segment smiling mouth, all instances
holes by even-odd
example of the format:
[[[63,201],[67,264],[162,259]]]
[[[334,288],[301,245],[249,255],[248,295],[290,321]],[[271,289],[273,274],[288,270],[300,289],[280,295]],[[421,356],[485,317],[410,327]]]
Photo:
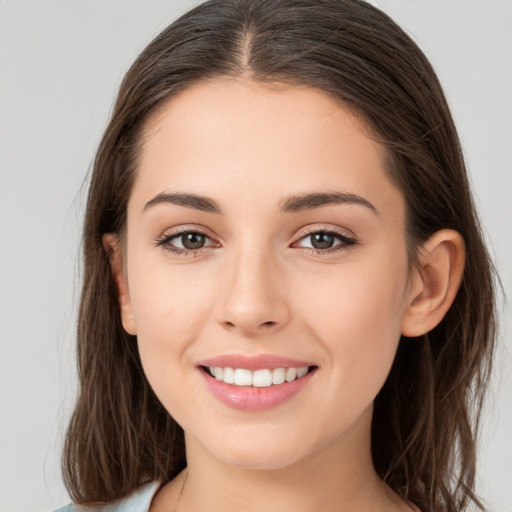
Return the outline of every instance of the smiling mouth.
[[[230,385],[237,387],[248,387],[263,388],[277,386],[299,380],[316,370],[318,366],[312,366],[264,369],[260,369],[252,371],[244,368],[219,367],[215,366],[202,366],[203,371],[209,376]]]

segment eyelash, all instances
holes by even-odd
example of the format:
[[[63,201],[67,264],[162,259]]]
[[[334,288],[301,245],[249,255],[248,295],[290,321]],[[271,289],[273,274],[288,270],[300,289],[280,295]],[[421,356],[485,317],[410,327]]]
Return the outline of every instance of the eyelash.
[[[335,230],[331,228],[320,229],[318,228],[310,228],[302,235],[298,241],[303,240],[315,234],[319,234],[319,233],[332,236],[338,239],[341,243],[330,248],[326,249],[319,249],[303,247],[309,254],[317,255],[320,254],[330,254],[349,249],[349,248],[357,243],[355,239],[348,236],[340,231]]]
[[[171,245],[171,241],[182,236],[186,234],[192,234],[204,236],[206,238],[211,239],[204,232],[194,229],[184,229],[168,235],[161,236],[163,237],[156,239],[156,245],[160,247],[164,250],[172,253],[178,256],[190,256],[195,257],[201,255],[203,250],[208,247],[203,247],[196,250],[184,249],[178,248]]]
[[[314,228],[303,234],[298,241],[301,241],[315,234],[321,234],[333,236],[341,242],[333,247],[326,249],[321,249],[302,247],[303,250],[312,255],[322,254],[322,255],[335,253],[339,251],[347,250],[358,242],[355,239],[331,228],[327,229],[322,229]],[[164,250],[172,253],[177,256],[189,256],[196,257],[202,254],[203,250],[216,245],[207,246],[199,248],[195,250],[191,249],[181,249],[170,244],[172,240],[184,235],[189,234],[199,235],[211,240],[206,233],[195,229],[184,229],[168,235],[165,235],[155,240],[156,246],[160,247]]]

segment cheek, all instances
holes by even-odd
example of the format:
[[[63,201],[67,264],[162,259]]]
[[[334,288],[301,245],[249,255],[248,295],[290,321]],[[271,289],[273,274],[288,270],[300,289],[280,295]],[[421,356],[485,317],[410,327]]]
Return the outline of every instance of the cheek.
[[[330,278],[304,284],[309,291],[302,301],[306,305],[301,313],[313,335],[323,346],[331,362],[333,376],[345,383],[350,382],[351,388],[355,382],[363,386],[368,386],[377,392],[385,381],[395,355],[401,333],[401,324],[404,307],[405,291],[407,284],[407,265],[406,258],[395,254],[394,258],[381,258],[379,263],[352,265],[332,271]],[[301,290],[297,290],[295,296],[300,297]]]
[[[130,295],[137,326],[138,335],[144,336],[147,331],[160,338],[166,336],[169,340],[182,339],[184,333],[194,331],[203,315],[207,314],[207,306],[211,301],[213,284],[211,278],[201,275],[197,267],[186,265],[176,265],[170,264],[161,258],[155,257],[156,261],[152,263],[150,258],[143,259],[143,264],[138,264],[137,260],[133,258],[133,271],[130,275]]]
[[[181,364],[188,347],[197,339],[210,311],[212,291],[208,285],[203,285],[203,279],[185,266],[172,267],[161,261],[151,264],[146,258],[144,265],[138,265],[134,257],[133,262],[133,271],[130,277],[130,293],[136,326],[140,357],[148,379],[158,395],[161,387],[169,383],[181,368]],[[167,392],[173,392],[170,388]]]

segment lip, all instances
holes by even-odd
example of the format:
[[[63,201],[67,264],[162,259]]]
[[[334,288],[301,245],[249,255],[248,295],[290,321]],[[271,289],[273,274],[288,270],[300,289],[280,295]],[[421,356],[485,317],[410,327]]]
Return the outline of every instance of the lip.
[[[294,367],[296,368],[314,366],[314,362],[288,358],[276,355],[269,355],[249,356],[234,354],[228,354],[211,358],[198,362],[196,366],[204,366],[241,368],[253,371],[261,369],[289,368]]]
[[[236,355],[225,355],[204,360],[198,363],[197,369],[208,389],[219,401],[233,408],[243,411],[260,411],[270,409],[279,405],[295,396],[308,384],[318,368],[310,362],[297,360],[273,355],[266,355],[251,357]],[[217,380],[204,370],[207,366],[241,368],[253,371],[260,369],[288,368],[293,367],[316,367],[303,377],[293,381],[267,387],[237,386]]]

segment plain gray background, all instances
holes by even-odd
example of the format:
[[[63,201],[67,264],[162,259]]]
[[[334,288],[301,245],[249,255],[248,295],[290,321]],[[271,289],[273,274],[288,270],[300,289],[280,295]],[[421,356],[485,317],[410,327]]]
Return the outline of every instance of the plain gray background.
[[[0,0],[0,171],[0,512],[47,511],[69,501],[60,480],[59,460],[62,437],[75,392],[74,363],[74,324],[79,286],[78,255],[84,196],[80,189],[103,130],[122,75],[147,42],[179,14],[198,2],[183,0]],[[442,81],[458,127],[469,166],[478,205],[506,291],[512,296],[512,177],[512,0],[378,0],[378,4],[408,31],[431,60]],[[497,512],[512,512],[512,391],[510,350],[512,309],[510,305],[502,307],[502,339],[481,441],[478,487],[491,509]]]

